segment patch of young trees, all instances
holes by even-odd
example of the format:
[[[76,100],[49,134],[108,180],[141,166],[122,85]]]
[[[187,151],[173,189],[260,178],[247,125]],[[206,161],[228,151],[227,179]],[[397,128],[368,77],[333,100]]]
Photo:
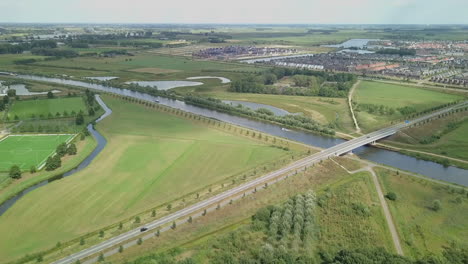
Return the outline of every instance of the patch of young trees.
[[[357,79],[354,75],[346,73],[330,73],[314,71],[302,69],[278,68],[274,68],[262,74],[248,74],[239,79],[233,81],[230,86],[229,90],[233,92],[250,93],[275,94],[309,96],[338,97],[346,97],[350,88]],[[295,87],[286,87],[272,86],[277,80],[288,76],[292,76]]]
[[[73,143],[68,144],[68,145],[65,143],[61,143],[61,144],[57,146],[56,153],[55,155],[49,157],[46,161],[45,168],[47,171],[51,171],[61,167],[62,164],[60,159],[66,155],[76,155],[77,151],[76,145]]]

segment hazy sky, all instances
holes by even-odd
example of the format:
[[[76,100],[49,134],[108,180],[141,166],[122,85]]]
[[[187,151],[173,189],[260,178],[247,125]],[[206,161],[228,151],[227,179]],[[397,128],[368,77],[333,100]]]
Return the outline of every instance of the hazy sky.
[[[99,0],[0,0],[0,22],[59,22],[108,23],[112,22],[123,23],[273,23],[277,24],[286,23],[338,23],[405,24],[409,23],[420,24],[468,24],[468,0],[228,0]]]

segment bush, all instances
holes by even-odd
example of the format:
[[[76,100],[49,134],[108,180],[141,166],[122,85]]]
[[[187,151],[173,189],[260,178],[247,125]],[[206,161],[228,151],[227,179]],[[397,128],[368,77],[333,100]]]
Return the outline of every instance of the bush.
[[[390,192],[386,194],[385,197],[390,200],[393,201],[395,201],[397,199],[397,195],[393,192]]]
[[[432,204],[432,209],[435,211],[439,211],[441,208],[441,202],[438,200],[434,200]]]
[[[10,168],[9,175],[10,177],[14,179],[18,179],[21,178],[21,171],[19,167],[20,166],[14,165]]]

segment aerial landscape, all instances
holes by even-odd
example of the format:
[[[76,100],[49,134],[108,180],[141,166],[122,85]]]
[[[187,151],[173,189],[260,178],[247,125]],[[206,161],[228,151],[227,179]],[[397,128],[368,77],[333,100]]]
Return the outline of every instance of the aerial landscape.
[[[103,263],[114,264],[272,263],[331,264],[468,264],[468,16],[468,1],[372,0],[216,1],[212,0],[159,2],[147,0],[123,1],[2,0],[0,4],[0,264],[52,263],[57,264]]]

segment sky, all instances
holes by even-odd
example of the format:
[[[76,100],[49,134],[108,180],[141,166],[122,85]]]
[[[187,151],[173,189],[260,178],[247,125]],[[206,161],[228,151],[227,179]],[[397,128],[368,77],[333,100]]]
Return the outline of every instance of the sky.
[[[238,24],[250,23],[259,24],[468,24],[468,0],[228,0],[78,0],[0,0],[0,22],[31,22],[54,23],[215,23]]]

